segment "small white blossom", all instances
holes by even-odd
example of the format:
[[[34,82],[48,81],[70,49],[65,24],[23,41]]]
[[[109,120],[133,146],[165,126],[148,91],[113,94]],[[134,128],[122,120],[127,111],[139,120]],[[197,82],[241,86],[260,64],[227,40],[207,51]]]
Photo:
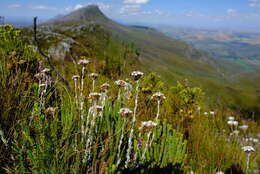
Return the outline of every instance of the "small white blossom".
[[[95,107],[94,105],[91,109],[97,112],[101,112],[103,110],[103,106],[97,105]]]
[[[98,101],[101,96],[101,94],[100,93],[96,93],[94,92],[89,94],[89,99],[93,100],[94,101]]]
[[[151,98],[153,100],[162,101],[160,100],[165,100],[166,98],[163,93],[159,92],[158,92],[154,94],[153,94]]]
[[[80,76],[78,75],[74,75],[73,77],[72,75],[72,80],[76,80],[80,79]]]
[[[46,84],[40,84],[39,87],[41,88],[46,87]]]
[[[231,116],[230,116],[226,118],[230,121],[234,121],[235,119],[235,117]]]
[[[238,125],[238,121],[233,121],[233,125],[236,126]]]
[[[119,80],[115,81],[115,84],[119,86],[119,87],[123,87],[127,86],[127,82],[126,82],[122,80]]]
[[[50,72],[50,69],[48,68],[46,68],[41,71],[42,73],[46,73]]]
[[[238,125],[238,121],[228,121],[227,124],[231,126],[237,126]]]
[[[45,113],[53,114],[57,111],[58,107],[48,107],[45,111]]]
[[[102,84],[101,87],[100,85],[101,91],[105,91],[109,89],[110,85],[107,83]]]
[[[78,61],[78,64],[84,66],[88,65],[90,62],[91,61],[84,59],[82,59]]]
[[[260,141],[256,138],[253,138],[252,141],[254,143],[258,143]]]
[[[152,129],[156,127],[157,125],[158,124],[152,121],[148,121],[146,122],[142,122],[141,124],[141,128],[150,129]]]
[[[247,130],[249,126],[247,125],[243,125],[238,127],[241,128],[239,129],[246,131]]]
[[[42,73],[38,73],[33,76],[39,80],[44,79],[42,78],[46,77],[46,74],[41,72]]]
[[[238,136],[240,132],[241,131],[235,130],[231,133],[231,135],[235,135]]]
[[[209,114],[211,115],[215,115],[215,112],[214,111],[210,111]]]
[[[251,153],[256,151],[255,150],[252,146],[246,146],[242,147],[242,150],[247,153]]]
[[[93,79],[91,80],[96,80],[98,78],[98,74],[96,73],[91,73],[89,76]]]
[[[142,72],[138,71],[134,71],[131,73],[131,77],[132,76],[134,80],[138,80],[145,74]]]
[[[219,172],[216,172],[216,174],[223,174],[225,173],[221,171],[217,171]]]
[[[118,113],[123,117],[129,117],[133,112],[128,108],[121,108],[119,112]]]

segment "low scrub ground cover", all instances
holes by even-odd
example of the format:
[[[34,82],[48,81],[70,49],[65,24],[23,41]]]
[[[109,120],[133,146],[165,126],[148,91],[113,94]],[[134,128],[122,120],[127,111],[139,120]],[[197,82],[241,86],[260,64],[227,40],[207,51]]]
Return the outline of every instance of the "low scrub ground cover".
[[[71,64],[64,74],[70,85],[71,90],[59,79],[47,60],[43,58],[21,38],[20,32],[8,24],[0,28],[0,122],[0,173],[159,173],[215,173],[219,172],[230,173],[254,173],[260,164],[259,143],[259,122],[252,119],[245,119],[237,112],[226,110],[219,110],[209,111],[203,104],[204,93],[200,88],[191,87],[188,81],[184,80],[171,87],[163,83],[155,73],[144,73],[137,71],[129,72],[121,69],[119,74],[111,74],[107,76],[103,68],[97,60],[85,57],[81,57]]]

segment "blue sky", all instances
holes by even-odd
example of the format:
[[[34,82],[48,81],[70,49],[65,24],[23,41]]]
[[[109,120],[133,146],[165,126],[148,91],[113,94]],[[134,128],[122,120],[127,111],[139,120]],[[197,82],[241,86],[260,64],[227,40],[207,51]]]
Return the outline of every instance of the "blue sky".
[[[90,4],[97,4],[106,15],[113,19],[126,23],[138,23],[163,24],[177,26],[186,26],[210,28],[214,27],[227,28],[260,29],[260,0],[186,0],[188,1],[180,0],[1,0],[0,15],[5,16],[16,16],[25,17],[38,16],[41,18],[46,19],[51,18],[59,14],[67,14],[72,11]]]

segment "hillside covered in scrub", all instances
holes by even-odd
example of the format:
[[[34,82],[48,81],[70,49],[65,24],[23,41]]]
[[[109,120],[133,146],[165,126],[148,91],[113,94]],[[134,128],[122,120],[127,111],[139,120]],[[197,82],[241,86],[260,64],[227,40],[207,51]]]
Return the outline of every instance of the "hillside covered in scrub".
[[[260,163],[259,143],[260,133],[259,117],[256,90],[258,86],[256,78],[228,80],[224,77],[233,73],[223,63],[209,57],[206,53],[199,51],[184,43],[169,38],[151,28],[123,26],[110,20],[95,6],[88,6],[59,19],[30,28],[17,29],[10,25],[0,25],[0,163],[0,173],[107,173],[194,173],[198,174],[233,173],[243,174],[258,172]],[[253,79],[255,83],[251,86],[240,86],[240,82],[244,80],[251,85]],[[247,118],[243,111],[254,112],[254,117]]]
[[[216,58],[205,52],[198,50],[187,44],[168,37],[154,29],[148,27],[126,26],[115,22],[106,17],[97,6],[89,6],[80,9],[69,14],[42,24],[38,27],[38,37],[41,43],[41,47],[55,59],[59,61],[64,66],[74,58],[82,56],[93,57],[106,62],[113,62],[114,70],[131,67],[135,67],[146,72],[155,72],[170,85],[175,85],[178,81],[189,80],[192,86],[198,86],[202,88],[206,94],[206,102],[209,107],[230,108],[241,111],[245,115],[250,116],[254,113],[259,113],[259,89],[260,85],[258,73],[248,71],[239,65],[226,60]],[[23,29],[23,34],[30,43],[33,44],[33,32],[31,28]]]

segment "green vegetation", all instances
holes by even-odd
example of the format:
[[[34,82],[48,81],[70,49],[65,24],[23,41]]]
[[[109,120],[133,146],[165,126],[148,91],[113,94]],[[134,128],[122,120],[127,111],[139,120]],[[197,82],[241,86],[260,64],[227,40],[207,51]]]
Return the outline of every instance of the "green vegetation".
[[[215,173],[221,170],[227,173],[246,172],[246,155],[240,148],[245,145],[251,145],[258,149],[259,144],[245,138],[259,136],[259,122],[246,120],[237,114],[236,119],[242,124],[249,124],[248,130],[237,135],[233,133],[235,128],[226,124],[226,117],[234,113],[224,109],[213,113],[204,114],[203,99],[204,94],[200,88],[194,88],[190,86],[187,80],[181,81],[175,86],[170,87],[161,81],[156,73],[145,74],[139,81],[130,80],[129,73],[138,66],[138,59],[133,59],[137,54],[133,46],[119,43],[112,39],[108,39],[110,44],[103,44],[102,38],[110,38],[105,35],[99,36],[104,31],[98,27],[93,26],[97,34],[87,34],[88,30],[84,31],[89,40],[96,43],[81,52],[82,58],[91,57],[91,63],[82,70],[82,65],[77,65],[79,58],[75,55],[71,55],[75,60],[63,60],[63,66],[54,60],[56,67],[70,82],[71,86],[77,85],[72,91],[66,88],[62,82],[57,79],[54,71],[48,69],[48,62],[35,52],[32,46],[26,41],[21,38],[21,32],[9,25],[1,26],[0,33],[0,58],[1,62],[0,74],[1,88],[0,93],[1,109],[0,126],[1,131],[0,158],[1,173],[115,173],[156,173],[160,172],[169,173]],[[260,155],[258,151],[251,155],[249,173],[260,164]],[[159,103],[151,99],[153,95],[159,91],[163,92],[167,98]],[[105,83],[110,83],[110,88],[100,93],[92,93],[101,91],[99,86]],[[114,80],[128,78],[123,86],[114,84]],[[98,78],[89,76],[91,72],[99,72]],[[122,108],[130,108],[133,112],[126,113],[121,111]],[[105,48],[107,57],[103,57],[102,48]],[[80,75],[72,80],[72,75]],[[46,44],[42,37],[41,44]],[[77,50],[76,45],[71,48]],[[148,120],[154,121],[148,124]],[[135,123],[134,117],[138,118]]]

